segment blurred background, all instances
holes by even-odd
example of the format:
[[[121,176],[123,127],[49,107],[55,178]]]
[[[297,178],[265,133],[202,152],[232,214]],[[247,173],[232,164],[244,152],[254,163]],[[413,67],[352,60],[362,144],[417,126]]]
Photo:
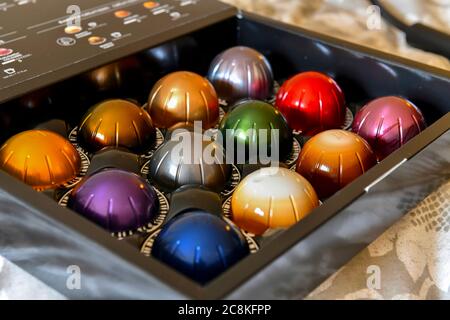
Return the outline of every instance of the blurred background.
[[[441,56],[410,47],[406,41],[404,33],[382,19],[378,19],[376,10],[370,0],[220,0],[236,6],[244,10],[252,12],[304,28],[334,36],[346,40],[426,63],[433,66],[450,70],[450,64],[449,60]],[[450,0],[379,0],[381,5],[409,24],[417,23],[419,22],[450,34]]]

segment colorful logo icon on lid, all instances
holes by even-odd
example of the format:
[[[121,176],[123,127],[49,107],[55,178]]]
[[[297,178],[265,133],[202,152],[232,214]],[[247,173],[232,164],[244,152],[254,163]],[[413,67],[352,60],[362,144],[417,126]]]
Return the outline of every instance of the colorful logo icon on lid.
[[[143,3],[143,6],[148,9],[152,9],[158,7],[160,4],[158,2],[152,1],[148,1]]]
[[[107,39],[103,37],[95,36],[93,36],[88,38],[88,41],[90,45],[100,45],[106,42]]]
[[[119,18],[123,18],[122,19],[130,16],[132,12],[124,10],[119,10],[115,12],[114,13],[115,17]]]
[[[71,26],[66,26],[64,30],[66,34],[74,34],[78,33],[82,31],[82,27],[80,26],[73,25]]]
[[[0,57],[6,56],[13,53],[13,50],[8,48],[0,48]]]

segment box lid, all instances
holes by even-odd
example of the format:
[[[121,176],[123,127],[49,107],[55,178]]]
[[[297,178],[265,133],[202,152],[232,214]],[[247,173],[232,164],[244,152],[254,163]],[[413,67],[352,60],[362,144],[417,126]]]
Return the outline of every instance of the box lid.
[[[157,0],[153,1],[135,0],[118,0],[114,1],[100,0],[19,0],[0,2],[0,103],[34,90],[62,80],[69,77],[142,50],[230,17],[237,13],[235,8],[215,0]]]

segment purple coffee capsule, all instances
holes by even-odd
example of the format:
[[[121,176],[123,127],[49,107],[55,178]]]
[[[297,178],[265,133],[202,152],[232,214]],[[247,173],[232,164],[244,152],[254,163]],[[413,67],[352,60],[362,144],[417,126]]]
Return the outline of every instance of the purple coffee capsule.
[[[159,207],[158,197],[155,191],[148,182],[141,177],[133,173],[117,169],[107,169],[84,179],[72,192],[69,205],[72,209],[111,232],[117,232],[134,231],[149,224],[154,220],[158,213]]]

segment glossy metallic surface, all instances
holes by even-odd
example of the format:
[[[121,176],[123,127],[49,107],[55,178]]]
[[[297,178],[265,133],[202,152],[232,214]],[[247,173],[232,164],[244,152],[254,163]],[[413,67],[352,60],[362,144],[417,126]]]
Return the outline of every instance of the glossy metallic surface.
[[[195,73],[182,71],[170,73],[155,84],[149,96],[147,107],[149,113],[156,126],[162,128],[168,128],[179,123],[192,123],[195,121],[201,121],[203,129],[208,129],[215,126],[219,119],[219,104],[217,95],[215,90],[209,81],[205,78]]]
[[[184,212],[194,209],[202,210],[215,215],[222,217],[223,213],[222,208],[222,198],[220,194],[202,186],[185,185],[179,188],[170,194],[170,206],[169,211],[164,221],[168,221],[174,217]]]
[[[239,150],[246,150],[245,161],[249,162],[255,160],[257,163],[260,158],[260,149],[262,144],[267,147],[267,153],[270,154],[278,148],[278,159],[284,159],[290,153],[292,146],[292,132],[281,113],[271,105],[263,101],[251,100],[247,100],[239,103],[232,108],[221,121],[219,128],[224,141],[224,146],[233,145],[228,139],[234,139],[234,156],[236,160],[239,160],[238,156]],[[272,139],[273,129],[278,130],[278,141]],[[259,152],[251,152],[250,146],[256,144]],[[226,155],[229,156],[229,150]],[[266,138],[263,141],[262,137]],[[261,129],[267,131],[260,131]]]
[[[41,190],[45,189],[56,188],[73,179],[79,173],[81,162],[80,156],[71,143],[60,135],[50,131],[44,130],[28,130],[15,135],[6,141],[0,149],[0,159],[1,169],[21,180],[36,189]]]
[[[81,144],[90,151],[94,152],[108,146],[117,147],[123,147],[135,152],[144,152],[154,144],[156,137],[156,132],[151,119],[147,112],[138,106],[131,102],[126,100],[115,99],[104,101],[94,106],[84,115],[79,128],[79,137]]]
[[[270,97],[273,92],[273,85],[274,79],[272,69],[267,59],[259,52],[251,48],[241,46],[237,46],[229,49],[223,52],[216,57],[211,64],[208,75],[208,78],[215,87],[220,98],[230,102],[234,102],[238,100],[246,98],[264,100]]]
[[[186,67],[193,67],[200,63],[204,63],[198,57],[197,50],[199,46],[198,40],[192,35],[187,35],[162,44],[144,51],[141,55],[146,65],[145,67],[159,74],[164,75],[178,70],[182,70]]]
[[[311,136],[319,132],[329,129],[335,129],[339,128],[344,124],[346,111],[346,107],[344,95],[337,83],[330,77],[324,74],[317,72],[303,72],[293,77],[285,82],[280,89],[277,95],[276,106],[285,117],[290,127],[295,130],[301,131],[303,134]]]
[[[149,170],[149,179],[160,189],[167,192],[171,192],[184,185],[203,185],[217,192],[223,190],[225,183],[229,180],[231,173],[231,165],[225,163],[224,154],[221,146],[214,142],[208,141],[203,141],[203,136],[199,133],[188,132],[178,134],[158,148],[151,159]],[[211,156],[211,161],[206,161],[205,156],[206,154]]]
[[[152,222],[158,213],[159,204],[157,195],[153,188],[141,177],[133,173],[117,169],[107,169],[84,179],[72,192],[69,204],[72,209],[111,232],[116,232],[133,231]]]
[[[258,170],[247,176],[237,187],[232,197],[231,210],[232,208],[232,220],[241,228],[256,235],[260,235],[268,229],[275,228],[286,228],[298,222],[310,213],[313,209],[319,205],[319,201],[315,191],[309,182],[300,175],[295,172],[285,168],[271,167]]]
[[[152,256],[158,259],[199,283],[204,284],[213,279],[244,257],[250,253],[246,240],[240,231],[234,226],[228,223],[222,218],[204,211],[196,210],[191,210],[174,218],[165,225],[155,240],[152,250]]]
[[[420,110],[408,100],[398,97],[392,96],[388,96],[373,100],[365,106],[356,114],[352,129],[356,133],[366,139],[372,147],[380,161],[399,148],[426,128],[426,122]]]
[[[103,92],[108,92],[113,94],[115,90],[121,90],[125,87],[131,86],[130,82],[134,79],[136,81],[136,75],[140,68],[140,63],[138,59],[134,57],[130,57],[123,59],[87,72],[82,76],[82,80],[89,86],[91,90]],[[102,40],[98,37],[95,37],[97,41]]]
[[[362,138],[354,133],[343,130],[329,130],[318,134],[311,138],[304,146],[299,156],[296,170],[311,183],[321,199],[329,197],[361,175],[377,163],[375,155],[368,143]]]
[[[50,89],[46,88],[31,93],[24,96],[18,99],[18,105],[21,109],[28,110],[36,110],[40,112],[44,112],[49,110],[55,103],[54,98],[55,93]]]

